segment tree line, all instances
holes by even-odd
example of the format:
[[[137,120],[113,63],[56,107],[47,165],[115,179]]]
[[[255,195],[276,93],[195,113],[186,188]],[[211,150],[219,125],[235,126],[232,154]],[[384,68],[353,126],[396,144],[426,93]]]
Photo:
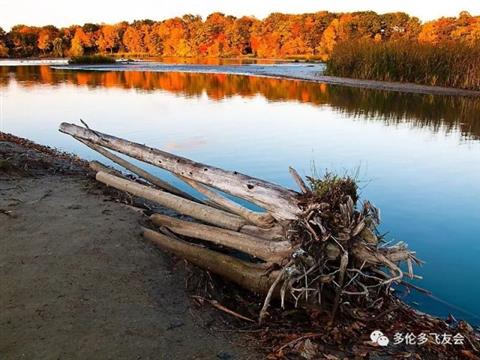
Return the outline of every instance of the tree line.
[[[204,20],[198,15],[186,15],[161,21],[144,20],[114,24],[94,24],[90,23],[60,28],[50,25],[39,27],[24,25],[17,25],[7,32],[0,28],[0,57],[60,57],[99,54],[126,54],[152,56],[199,57],[226,57],[249,56],[265,58],[289,58],[300,57],[327,60],[338,43],[354,40],[370,40],[378,43],[396,40],[406,40],[434,44],[447,41],[464,42],[472,44],[480,41],[480,16],[472,16],[464,11],[457,17],[441,18],[424,24],[417,18],[401,12],[382,14],[372,12],[334,13],[323,11],[297,15],[274,13],[262,20],[246,16],[238,18],[220,13],[213,13]]]

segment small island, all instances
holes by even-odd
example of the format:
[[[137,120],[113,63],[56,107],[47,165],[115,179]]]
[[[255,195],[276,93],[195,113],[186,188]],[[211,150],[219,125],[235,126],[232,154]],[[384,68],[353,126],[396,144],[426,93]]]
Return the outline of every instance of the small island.
[[[92,55],[88,56],[84,55],[85,56],[75,56],[71,57],[68,61],[68,64],[73,65],[98,65],[111,64],[115,64],[116,62],[115,58],[109,56],[101,55]]]

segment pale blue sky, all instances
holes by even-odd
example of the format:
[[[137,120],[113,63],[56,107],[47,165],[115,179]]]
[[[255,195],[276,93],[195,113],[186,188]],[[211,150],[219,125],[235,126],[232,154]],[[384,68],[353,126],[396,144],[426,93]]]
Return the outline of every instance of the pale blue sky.
[[[373,10],[380,13],[395,11],[403,11],[419,17],[423,20],[428,20],[443,16],[451,16],[456,15],[462,10],[466,10],[475,15],[480,15],[480,0],[442,0],[436,1],[426,0],[332,0],[328,1],[316,0],[166,0],[122,0],[112,1],[90,0],[77,1],[53,0],[0,0],[0,26],[8,30],[12,25],[20,23],[35,25],[52,24],[58,26],[89,22],[101,22],[112,23],[124,20],[129,21],[148,18],[158,20],[189,13],[205,16],[214,11],[219,11],[237,16],[246,15],[254,15],[260,19],[272,12],[300,13],[324,10],[339,11]]]

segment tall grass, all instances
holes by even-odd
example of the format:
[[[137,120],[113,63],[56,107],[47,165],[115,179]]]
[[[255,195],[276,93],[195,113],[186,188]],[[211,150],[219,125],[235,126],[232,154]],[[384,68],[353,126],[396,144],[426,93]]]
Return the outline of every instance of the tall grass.
[[[365,79],[376,80],[408,82],[421,84],[452,87],[475,90],[480,90],[480,44],[474,45],[458,42],[445,42],[437,44],[427,44],[414,41],[393,41],[380,43],[364,40],[340,42],[335,48],[327,64],[326,74],[330,75]]]

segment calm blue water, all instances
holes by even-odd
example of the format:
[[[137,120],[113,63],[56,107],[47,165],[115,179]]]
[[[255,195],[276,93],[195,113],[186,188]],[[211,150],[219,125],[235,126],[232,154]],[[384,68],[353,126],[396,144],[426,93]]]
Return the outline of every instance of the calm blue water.
[[[480,267],[480,106],[477,100],[377,92],[292,81],[219,75],[140,73],[81,73],[53,71],[46,67],[0,67],[0,130],[68,151],[88,159],[104,159],[71,138],[58,132],[58,126],[62,121],[78,123],[82,117],[92,128],[153,146],[209,164],[242,172],[294,188],[287,166],[293,166],[303,175],[311,175],[313,162],[319,172],[329,169],[339,172],[358,170],[362,185],[362,196],[369,199],[382,210],[383,231],[389,231],[389,239],[406,241],[426,263],[418,272],[425,280],[415,282],[452,306],[414,294],[409,297],[421,310],[444,316],[451,313],[479,324]]]

